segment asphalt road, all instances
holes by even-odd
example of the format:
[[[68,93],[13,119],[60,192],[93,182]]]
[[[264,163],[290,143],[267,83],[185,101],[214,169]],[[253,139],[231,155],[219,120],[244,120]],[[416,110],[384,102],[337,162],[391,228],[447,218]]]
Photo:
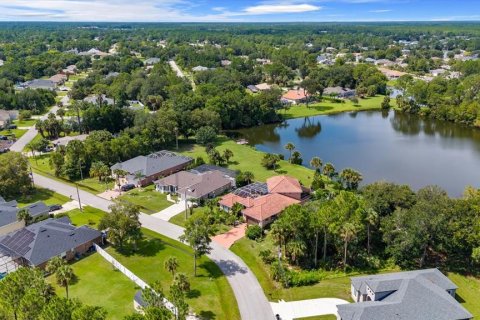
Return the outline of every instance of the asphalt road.
[[[253,273],[245,264],[241,259],[232,252],[213,242],[211,243],[212,250],[208,257],[216,263],[226,276],[235,295],[242,319],[245,320],[265,320],[274,319],[273,311],[258,281]],[[177,240],[183,232],[183,228],[163,220],[141,213],[140,220],[142,226],[170,238]],[[78,200],[76,187],[33,173],[35,185],[47,188],[65,196],[70,197],[74,200]],[[80,198],[82,205],[88,205],[106,211],[113,202],[84,191],[79,190]]]
[[[38,133],[38,132],[35,128],[35,126],[33,126],[21,137],[10,147],[10,151],[18,152],[22,152],[27,144],[34,139],[34,138]],[[51,113],[55,113],[58,109],[57,105],[51,108],[49,112],[48,112],[39,119],[44,120],[48,119],[48,114]]]

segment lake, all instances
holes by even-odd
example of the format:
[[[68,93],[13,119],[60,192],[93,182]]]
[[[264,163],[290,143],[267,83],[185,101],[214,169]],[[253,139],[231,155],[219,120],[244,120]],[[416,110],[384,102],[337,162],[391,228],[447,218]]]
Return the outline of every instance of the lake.
[[[363,184],[384,180],[402,184],[408,184],[416,190],[427,185],[437,185],[443,188],[452,196],[460,196],[467,184],[480,188],[480,130],[461,126],[454,123],[424,119],[417,116],[397,112],[365,111],[367,112],[343,113],[334,115],[292,119],[281,124],[267,125],[240,130],[240,134],[259,150],[266,152],[284,154],[287,160],[290,153],[284,149],[285,143],[292,142],[301,154],[305,166],[309,166],[310,159],[318,155],[324,162],[331,162],[338,171],[350,167],[360,171],[364,178]]]

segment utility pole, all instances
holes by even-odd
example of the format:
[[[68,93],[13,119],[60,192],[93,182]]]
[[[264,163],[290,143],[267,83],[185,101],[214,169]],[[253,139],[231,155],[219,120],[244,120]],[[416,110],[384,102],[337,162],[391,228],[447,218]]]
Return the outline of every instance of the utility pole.
[[[79,204],[79,208],[82,213],[83,211],[83,210],[81,202],[79,190],[78,185],[78,183],[75,183],[76,186],[77,196]]]

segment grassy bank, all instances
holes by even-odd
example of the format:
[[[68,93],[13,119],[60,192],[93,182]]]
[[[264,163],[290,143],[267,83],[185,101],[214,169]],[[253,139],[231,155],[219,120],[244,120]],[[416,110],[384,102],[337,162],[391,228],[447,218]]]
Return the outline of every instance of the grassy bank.
[[[380,96],[370,97],[372,98],[359,99],[359,103],[355,104],[349,100],[345,100],[341,103],[334,102],[325,99],[324,101],[316,103],[310,103],[308,107],[304,104],[291,106],[288,110],[281,109],[277,112],[283,115],[287,119],[320,115],[332,114],[337,113],[351,111],[360,111],[380,109],[384,96]],[[395,101],[391,99],[391,105],[394,105]]]
[[[310,186],[313,178],[313,171],[300,165],[295,165],[291,164],[287,161],[280,161],[277,170],[268,170],[260,164],[265,153],[255,150],[254,148],[247,145],[240,145],[233,141],[221,135],[215,145],[218,151],[222,152],[226,149],[230,149],[234,155],[230,160],[228,168],[235,170],[250,171],[254,174],[256,181],[264,181],[268,178],[277,175],[288,175],[298,178],[305,186]],[[180,151],[183,154],[195,158],[200,156],[208,163],[208,158],[204,147],[196,144],[189,144],[187,145],[183,145]]]

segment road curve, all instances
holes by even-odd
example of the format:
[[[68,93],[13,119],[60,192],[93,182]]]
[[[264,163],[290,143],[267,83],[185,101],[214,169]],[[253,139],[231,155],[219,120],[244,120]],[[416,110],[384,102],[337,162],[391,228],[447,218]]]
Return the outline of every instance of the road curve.
[[[265,320],[274,319],[273,311],[258,281],[253,273],[238,256],[229,250],[222,247],[212,241],[212,252],[207,256],[218,265],[227,278],[236,298],[242,320]],[[163,220],[141,213],[140,220],[142,226],[170,238],[178,241],[179,236],[183,233],[183,228]],[[35,173],[34,172],[33,177],[36,185],[49,189],[73,199],[78,200],[76,188],[72,186],[49,178]],[[82,205],[88,205],[106,211],[113,202],[84,191],[79,190],[80,198]]]

